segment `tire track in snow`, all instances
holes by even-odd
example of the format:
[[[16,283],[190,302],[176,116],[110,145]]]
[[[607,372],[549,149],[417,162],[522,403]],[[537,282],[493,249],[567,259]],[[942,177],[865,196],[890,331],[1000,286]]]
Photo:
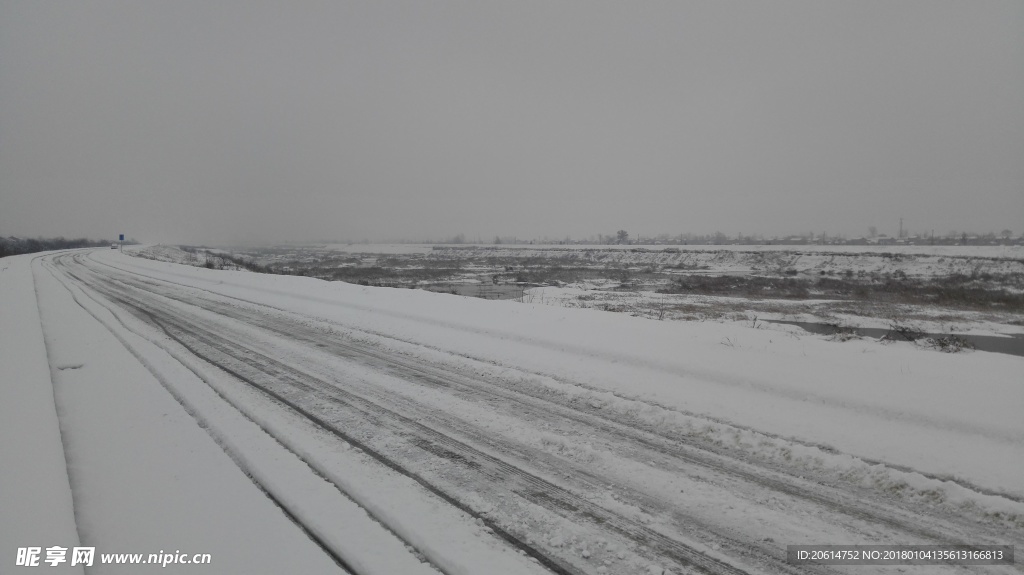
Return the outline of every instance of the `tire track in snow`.
[[[630,355],[607,351],[598,354],[592,350],[569,342],[531,338],[513,333],[507,333],[465,325],[454,321],[446,321],[406,312],[399,312],[322,298],[313,297],[304,299],[329,305],[394,317],[402,320],[418,322],[510,341],[547,350],[552,349],[584,357],[614,358],[618,363],[642,369],[662,372],[675,377],[692,378],[717,385],[753,391],[791,400],[803,401],[809,398],[821,404],[846,409],[853,407],[863,413],[867,413],[883,419],[901,419],[911,421],[918,425],[939,430],[953,429],[966,434],[972,434],[1009,443],[1019,441],[1018,437],[959,421],[917,413],[912,413],[850,399],[839,401],[832,397],[805,390],[798,391],[777,387],[756,378],[715,370],[686,367],[652,358],[640,359]],[[204,291],[220,297],[229,297],[236,300],[285,312],[286,310],[237,297],[225,296],[212,290],[158,278],[140,272],[136,272],[90,258],[91,262],[137,277],[141,277],[194,290]],[[267,294],[288,296],[293,294],[282,290],[254,288]],[[255,289],[251,286],[225,281],[223,285]],[[966,483],[965,487],[977,489]]]
[[[962,541],[964,536],[927,527],[909,515],[913,511],[905,510],[899,515],[893,510],[893,501],[876,502],[836,488],[799,479],[765,464],[737,457],[735,453],[725,453],[687,437],[669,437],[658,434],[656,429],[645,429],[583,404],[570,406],[559,403],[549,396],[510,391],[480,378],[470,378],[438,366],[426,365],[379,352],[364,344],[353,343],[337,336],[316,331],[295,322],[283,327],[266,321],[266,317],[254,311],[211,300],[183,299],[179,294],[161,293],[165,297],[252,325],[259,325],[262,329],[324,348],[324,340],[330,343],[326,351],[334,350],[346,357],[366,357],[376,362],[373,367],[390,371],[400,368],[398,374],[408,380],[436,386],[455,387],[483,398],[494,396],[526,410],[542,410],[557,418],[570,420],[598,431],[614,436],[627,436],[632,441],[657,453],[725,474],[779,493],[812,503],[856,519],[883,525],[936,542]],[[977,523],[966,523],[959,526],[976,538]],[[143,285],[153,289],[167,289],[155,281],[142,281]],[[958,523],[959,517],[941,517],[945,523]]]
[[[525,489],[524,498],[561,516],[572,509],[573,518],[594,521],[630,539],[652,548],[683,566],[689,566],[711,574],[741,575],[747,572],[668,537],[644,525],[603,508],[543,479],[397,413],[302,373],[280,362],[213,333],[193,321],[187,321],[170,309],[155,310],[163,306],[154,302],[145,302],[111,289],[99,288],[104,295],[138,311],[193,354],[267,394],[343,440],[356,446],[388,467],[410,477],[452,505],[479,519],[508,542],[536,559],[555,573],[566,574],[583,573],[572,565],[519,538],[442,488],[390,458],[372,446],[312,412],[289,395],[297,391],[303,394],[314,394],[378,420],[385,421],[460,456],[465,460],[487,465],[493,474],[516,478]],[[287,390],[276,389],[282,380],[288,380]],[[796,572],[782,565],[775,565],[787,572]]]
[[[177,391],[170,387],[162,376],[151,368],[149,362],[139,355],[130,344],[105,321],[84,305],[75,292],[54,270],[48,269],[49,273],[67,290],[75,303],[109,331],[154,377],[182,409],[192,417],[201,428],[205,429],[212,439],[231,459],[254,485],[298,528],[341,568],[352,575],[361,575],[339,553],[310,526],[306,524],[296,512],[283,500],[274,494],[272,490],[258,479],[256,474],[244,464],[238,454],[220,438],[211,433],[206,422]],[[83,292],[85,296],[102,306],[103,304]],[[130,331],[129,327],[123,326]]]
[[[659,449],[664,447],[662,440],[656,437],[644,437],[641,429],[630,430],[627,424],[619,424],[625,428],[615,425],[619,422],[602,420],[601,415],[594,413],[586,414],[581,412],[576,414],[572,414],[573,408],[551,404],[547,409],[551,410],[561,407],[563,411],[559,413],[558,417],[574,417],[580,423],[596,428],[616,433],[632,433],[634,441],[652,443],[649,447]],[[182,303],[188,305],[196,306],[209,311],[235,318],[236,320],[255,324],[288,337],[308,340],[308,335],[304,336],[298,332],[289,330],[273,324],[267,324],[265,316],[260,317],[263,321],[253,322],[254,316],[246,316],[239,308],[215,302],[198,302],[194,299],[185,300],[172,295],[160,294],[165,297],[176,299]],[[451,380],[463,377],[456,373],[446,372],[442,369],[435,371],[425,369],[420,365],[409,363],[403,365],[401,360],[395,361],[395,358],[378,353],[372,358],[385,364],[396,363],[403,369],[411,371],[421,370],[420,379],[436,379],[435,383],[450,386],[454,383],[464,385],[460,382]],[[578,512],[580,508],[575,506],[571,502],[539,496],[533,496],[534,499],[546,501],[552,506],[559,509],[566,510],[571,508]],[[942,535],[926,531],[922,532],[919,527],[900,520],[900,524],[895,526],[910,532],[916,531],[920,534],[933,537]],[[504,402],[514,400],[527,407],[531,406],[530,402],[525,402],[524,398],[516,398],[512,396],[502,398]],[[348,352],[359,353],[369,356],[369,349],[349,347]],[[742,479],[763,483],[763,478],[754,473]],[[877,513],[863,518],[878,522],[885,523],[884,516],[880,522]],[[695,461],[696,464],[705,466],[716,465],[715,461]],[[782,487],[798,491],[793,495],[800,495],[800,489],[782,482]],[[149,290],[161,287],[154,282],[145,282]],[[169,309],[164,312],[171,318],[176,318],[175,310]],[[216,343],[217,339],[224,340],[223,335],[213,334],[213,338],[210,343]],[[309,378],[309,374],[300,373],[298,377],[303,378]],[[315,335],[323,342],[324,334],[319,333]],[[331,344],[347,345],[337,341],[337,337]],[[770,484],[766,486],[776,490],[776,486]],[[363,444],[359,440],[351,442],[355,444]],[[227,350],[226,355],[232,356],[231,350]],[[526,492],[525,498],[530,498],[530,492]],[[846,513],[850,510],[834,509]],[[729,473],[734,473],[735,470],[725,469]],[[475,381],[476,384],[485,384],[486,382]],[[138,302],[142,305],[146,305],[145,302]],[[206,304],[206,308],[198,303]],[[854,508],[850,504],[845,507]],[[786,489],[777,489],[784,492]],[[677,453],[675,457],[681,457]]]
[[[144,302],[97,286],[89,282],[73,271],[64,268],[62,272],[87,285],[91,285],[106,297],[131,311],[135,310],[137,316],[141,318],[181,344],[180,340],[169,332],[166,326],[159,321],[150,311]],[[246,413],[244,409],[215,389],[214,391],[225,401],[238,411],[247,419],[257,425],[266,433],[277,440],[279,444],[309,466],[319,477],[335,486],[344,496],[349,497],[341,486],[323,474],[317,471],[317,465],[307,459],[289,447],[286,442],[280,441],[272,431],[261,425]],[[561,575],[583,575],[578,571],[570,566],[554,562],[548,557],[531,548],[518,545],[518,541],[512,542],[526,554],[531,556],[554,573]],[[272,495],[267,488],[258,482],[253,473],[249,470],[236,459],[232,457],[250,479],[280,507],[302,530],[313,538],[314,542],[321,543],[321,539],[315,538],[309,528],[302,523],[297,515],[290,512],[287,507],[282,504],[280,499]],[[415,475],[411,475],[405,470],[388,460],[380,460],[389,468],[415,480],[449,503],[478,518],[480,516],[443,492],[435,491],[429,483]],[[360,505],[365,512],[404,544],[409,547],[415,549],[415,545],[408,541],[395,531],[392,527],[388,526],[386,521],[375,514],[373,510]],[[373,456],[376,452],[357,439],[345,440]],[[506,533],[490,520],[484,519],[485,523],[501,536]],[[213,366],[232,374],[232,372],[220,366],[201,355],[195,354],[199,358]],[[435,561],[430,565],[442,573],[446,573],[445,569]],[[324,548],[324,550],[344,562],[343,558],[331,549]],[[276,397],[270,394],[279,403],[292,407],[288,401]],[[185,367],[194,373],[199,379],[204,378],[187,365]],[[358,573],[345,563],[342,567],[356,574]],[[98,305],[103,306],[116,315],[107,305],[97,301]],[[115,337],[128,347],[127,343],[115,333]],[[172,390],[168,390],[176,400],[180,399]],[[319,422],[313,421],[318,427],[325,428]],[[158,342],[150,340],[154,344],[160,346]],[[183,405],[190,414],[193,414],[187,407]],[[124,328],[133,331],[126,324]],[[218,441],[222,448],[227,448]],[[135,333],[141,337],[146,337],[141,334]],[[181,345],[191,351],[186,345]],[[358,505],[356,501],[352,501]]]
[[[83,538],[83,534],[76,497],[76,483],[71,467],[65,439],[66,430],[61,422],[61,414],[63,410],[57,396],[57,373],[59,369],[53,360],[51,339],[47,335],[46,326],[40,314],[40,329],[42,334],[45,351],[49,367],[51,388],[62,451],[64,459],[72,510],[72,514],[79,545],[89,542],[89,538]],[[41,308],[35,264],[38,260],[42,266],[42,258],[47,256],[36,256],[31,259],[30,264],[33,278],[33,289],[36,301],[37,310]]]
[[[156,289],[166,289],[168,285],[196,292],[203,292],[215,298],[227,299],[289,315],[302,315],[285,309],[235,296],[226,295],[213,290],[186,284],[121,267],[93,258],[91,252],[75,256],[88,258],[90,262],[111,270]],[[687,370],[667,365],[644,363],[638,363],[636,359],[625,355],[619,355],[614,357],[618,362],[662,371],[671,375],[701,378],[728,386],[740,386],[793,399],[803,399],[810,397],[804,392],[794,395],[778,389],[764,389],[755,382],[738,379],[728,374]],[[870,465],[881,465],[898,472],[919,474],[929,479],[955,484],[980,494],[1003,498],[1019,503],[1024,501],[1018,496],[976,485],[959,477],[940,476],[929,472],[886,462],[856,457]],[[513,334],[503,334],[474,328],[469,331],[483,335],[500,335],[501,339],[507,339],[540,347],[555,346],[568,353],[592,356],[593,352],[561,342],[532,341]],[[438,323],[434,320],[415,315],[371,308],[354,304],[314,297],[305,299],[336,306],[383,314],[410,321],[426,323]],[[994,434],[982,429],[949,422],[913,419],[918,424],[929,425],[938,429],[953,428],[965,433],[974,433],[1001,441],[1017,441],[1016,437]],[[420,342],[402,340],[392,335],[345,326],[345,329],[362,332],[372,336],[446,353],[452,353],[445,350],[428,346]],[[275,295],[291,295],[285,291],[249,286],[233,282],[215,282],[204,280],[211,284],[220,284],[256,290]],[[908,415],[902,412],[895,413],[879,412],[876,407],[868,407],[865,411],[883,417],[907,419]],[[782,437],[785,441],[816,448],[823,446]],[[469,355],[459,355],[463,359],[489,364],[486,360]],[[732,422],[718,422],[743,430],[760,432]],[[466,328],[457,323],[443,322],[443,326],[454,329]],[[183,303],[195,305],[195,300],[177,299]],[[590,389],[576,382],[565,383]],[[164,272],[170,275],[189,277],[171,272]],[[209,298],[208,303],[223,305]],[[818,397],[826,405],[830,400]],[[849,407],[849,402],[844,402],[841,407]],[[545,374],[537,374],[547,377],[559,378]]]
[[[451,504],[480,519],[509,542],[540,560],[556,573],[575,573],[572,569],[516,537],[434,484],[402,466],[371,446],[323,419],[284,394],[255,379],[252,374],[244,374],[244,364],[257,359],[262,369],[272,368],[276,380],[287,379],[289,385],[298,390],[323,396],[329,394],[332,401],[370,416],[394,420],[421,437],[458,455],[462,461],[487,464],[499,474],[519,478],[533,491],[526,495],[543,507],[579,511],[581,516],[590,517],[639,542],[649,543],[684,565],[694,565],[707,572],[739,575],[747,572],[703,554],[633,521],[614,514],[545,480],[471,447],[395,412],[321,382],[311,385],[307,376],[265,355],[249,355],[248,362],[237,361],[245,352],[226,341],[199,336],[194,325],[172,327],[167,317],[159,319],[153,317],[154,321],[173,339],[197,356],[268,394],[342,439],[358,447],[389,467],[410,476]],[[209,350],[220,352],[221,358],[213,358]],[[235,365],[231,365],[231,359],[236,359]]]

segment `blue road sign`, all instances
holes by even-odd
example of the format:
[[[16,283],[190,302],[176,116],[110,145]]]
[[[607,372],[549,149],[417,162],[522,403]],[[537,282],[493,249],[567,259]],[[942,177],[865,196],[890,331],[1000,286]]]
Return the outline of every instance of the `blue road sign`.
[[[120,234],[119,237],[119,241],[124,241],[124,234]]]

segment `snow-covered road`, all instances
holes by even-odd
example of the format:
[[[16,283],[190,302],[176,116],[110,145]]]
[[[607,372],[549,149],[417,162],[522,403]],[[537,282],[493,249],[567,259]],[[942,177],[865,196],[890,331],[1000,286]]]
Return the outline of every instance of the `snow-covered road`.
[[[778,331],[660,322],[603,313],[248,273],[198,269],[95,250],[4,259],[0,265],[4,353],[3,507],[34,517],[25,531],[6,510],[0,530],[0,565],[12,565],[17,547],[91,545],[100,553],[210,552],[216,573],[711,573],[886,573],[891,567],[810,567],[786,563],[786,544],[1024,544],[1023,359],[980,352],[953,356],[903,345],[867,341],[840,343]],[[87,572],[139,572],[137,567],[97,564]],[[1012,566],[973,567],[978,572],[1020,572]],[[183,572],[201,572],[202,565],[169,565]]]

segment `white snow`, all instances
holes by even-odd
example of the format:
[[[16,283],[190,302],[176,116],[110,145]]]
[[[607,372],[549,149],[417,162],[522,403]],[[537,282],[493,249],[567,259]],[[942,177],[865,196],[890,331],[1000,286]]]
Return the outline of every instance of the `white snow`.
[[[324,562],[324,556],[278,515],[238,472],[235,462],[259,482],[292,516],[301,517],[318,539],[329,543],[355,572],[376,575],[403,573],[426,575],[438,572],[419,560],[354,502],[338,495],[335,486],[309,472],[307,463],[263,432],[262,427],[225,402],[214,387],[147,340],[122,327],[140,330],[139,321],[126,314],[113,314],[72,284],[64,292],[51,278],[41,277],[38,283],[52,293],[44,299],[56,307],[61,300],[67,307],[62,325],[67,327],[69,315],[86,321],[72,335],[91,339],[89,346],[114,337],[127,349],[116,350],[121,360],[102,362],[97,368],[134,369],[134,374],[108,373],[86,389],[81,379],[65,391],[67,426],[79,433],[90,429],[109,436],[94,446],[70,444],[74,453],[109,459],[101,463],[87,462],[102,481],[79,488],[100,507],[92,512],[103,521],[114,522],[108,529],[115,535],[131,524],[132,537],[157,538],[143,534],[155,524],[164,531],[163,540],[181,540],[180,531],[195,521],[202,522],[203,529],[188,529],[188,536],[217,552],[219,572],[280,572],[294,569],[304,572],[336,572],[338,567]],[[259,527],[241,532],[243,541],[223,541],[224,533],[237,532],[238,523]],[[231,494],[181,482],[198,481],[207,486],[226,482]],[[142,548],[144,541],[107,542],[118,549]],[[82,310],[68,306],[71,297],[103,325],[89,322]],[[159,415],[138,407],[154,401],[162,402]],[[118,425],[117,418],[132,417],[130,436]],[[204,428],[225,452],[218,452],[204,436]],[[129,469],[118,469],[120,460],[128,456]],[[167,522],[167,512],[185,516]],[[128,494],[138,492],[143,500],[134,502]],[[161,429],[173,420],[181,422],[172,429]],[[139,477],[139,467],[156,476]],[[101,503],[104,488],[114,490]],[[174,461],[174,450],[188,449]],[[171,394],[160,392],[153,377]],[[130,352],[140,364],[122,356]],[[160,422],[157,426],[141,424],[146,420]],[[113,447],[115,442],[128,440],[124,446]],[[154,513],[159,513],[162,520],[153,522]],[[184,501],[167,501],[180,496]],[[170,478],[171,485],[159,485]],[[145,452],[131,454],[134,448]],[[101,424],[110,430],[97,429]]]
[[[0,564],[6,568],[14,564],[17,547],[60,545],[71,548],[79,544],[65,460],[54,402],[54,396],[30,267],[32,260],[41,256],[28,255],[0,259],[0,405],[0,540]]]
[[[125,313],[115,313],[49,267],[40,255],[0,259],[0,565],[12,565],[17,546],[97,545],[97,552],[155,552],[163,550],[212,553],[216,573],[341,571],[260,489],[280,497],[281,505],[366,573],[433,573],[433,564],[450,573],[543,571],[536,563],[511,551],[480,522],[448,505],[354,449],[341,449],[289,410],[274,407],[221,372],[183,353],[164,351],[152,329]],[[839,344],[795,333],[727,324],[653,321],[599,311],[326,282],[309,278],[204,269],[130,257],[129,253],[97,250],[87,253],[98,267],[105,266],[276,309],[395,354],[458,370],[510,388],[526,388],[632,417],[643,423],[720,440],[754,457],[832,471],[869,488],[944,493],[947,501],[1020,514],[1024,490],[1023,358],[990,353],[940,354],[905,344],[858,340]],[[679,477],[660,460],[632,470],[590,438],[574,438],[546,428],[520,430],[521,440],[578,465],[599,465],[635,481],[674,485],[674,492],[708,496],[710,507],[725,499],[698,477]],[[591,561],[625,556],[566,525],[553,525],[536,540]],[[299,345],[280,347],[280,353],[315,359],[309,369],[334,369],[355,381],[387,378],[322,358]],[[454,408],[507,436],[514,421],[454,401]],[[473,512],[486,515],[503,503],[481,492],[465,495]],[[414,394],[427,407],[450,399],[388,381],[395,394]],[[587,495],[626,512],[610,484],[607,492]],[[745,518],[770,521],[771,511],[758,511]],[[253,328],[253,346],[265,337]],[[658,564],[639,568],[661,573]]]
[[[209,553],[216,573],[321,573],[344,572],[313,540],[332,548],[355,572],[369,574],[436,573],[435,564],[451,575],[541,573],[541,566],[514,551],[469,516],[355,450],[337,452],[335,442],[324,440],[322,431],[275,405],[271,410],[221,372],[183,355],[172,356],[154,344],[152,330],[128,314],[114,313],[40,259],[22,256],[1,261],[3,363],[3,454],[0,527],[0,564],[13,566],[18,547],[95,546],[96,560],[89,573],[134,572],[138,567],[99,564],[102,553]],[[171,572],[195,571],[196,565],[169,565]],[[288,516],[299,519],[309,532],[305,534]],[[48,365],[54,365],[52,386]],[[118,254],[118,261],[135,261]]]
[[[53,386],[68,471],[54,477],[70,481],[81,544],[96,548],[96,559],[89,573],[132,573],[139,567],[99,564],[102,553],[210,553],[214,570],[227,573],[282,572],[290,571],[336,573],[343,571],[328,558],[267,499],[195,421],[111,333],[89,315],[36,259],[34,268],[41,309],[35,326],[43,325],[53,371]],[[28,538],[10,523],[5,511],[5,529],[17,529],[0,549],[4,566],[12,565],[16,546],[75,547],[80,543],[59,533]],[[196,565],[172,565],[162,568],[173,572],[195,571]],[[27,439],[24,429],[12,430],[10,435]],[[34,300],[23,297],[19,303],[29,307]],[[40,446],[54,451],[60,447],[52,444]]]
[[[987,489],[1024,496],[1024,421],[1019,412],[1024,403],[1024,358],[989,353],[941,354],[915,348],[909,344],[884,344],[867,339],[838,345],[819,338],[732,325],[652,321],[587,309],[570,309],[505,301],[491,301],[418,291],[368,287],[308,278],[207,270],[144,260],[130,260],[100,251],[92,257],[122,268],[338,323],[389,339],[387,344],[397,349],[404,342],[415,345],[421,355],[425,348],[443,352],[447,361],[470,361],[474,370],[481,364],[514,368],[626,399],[633,398],[770,434],[829,447],[860,458],[908,468],[941,477],[955,477]]]
[[[603,251],[662,252],[686,251],[775,252],[827,253],[840,254],[901,254],[1020,259],[1024,258],[1024,246],[1016,245],[970,246],[894,245],[820,245],[813,244],[793,245],[606,245],[546,244],[389,244],[354,243],[350,244],[324,244],[316,247],[349,253],[420,254],[442,249],[520,252],[559,252],[597,250]]]

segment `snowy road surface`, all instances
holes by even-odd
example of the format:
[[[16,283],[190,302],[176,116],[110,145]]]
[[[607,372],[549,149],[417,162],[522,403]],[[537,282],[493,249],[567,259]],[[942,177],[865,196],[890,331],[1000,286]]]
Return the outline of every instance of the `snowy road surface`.
[[[86,572],[293,573],[892,573],[894,566],[797,566],[786,563],[786,544],[1023,544],[1024,540],[1024,359],[980,352],[955,355],[868,340],[840,343],[783,331],[648,320],[589,310],[556,308],[259,274],[198,269],[96,249],[0,259],[0,377],[3,381],[0,433],[0,572],[15,568],[17,548],[95,546],[98,559]],[[211,565],[131,566],[100,562],[100,553],[210,553]],[[907,572],[1021,572],[1016,566],[900,567]],[[53,570],[83,572],[66,563]]]

